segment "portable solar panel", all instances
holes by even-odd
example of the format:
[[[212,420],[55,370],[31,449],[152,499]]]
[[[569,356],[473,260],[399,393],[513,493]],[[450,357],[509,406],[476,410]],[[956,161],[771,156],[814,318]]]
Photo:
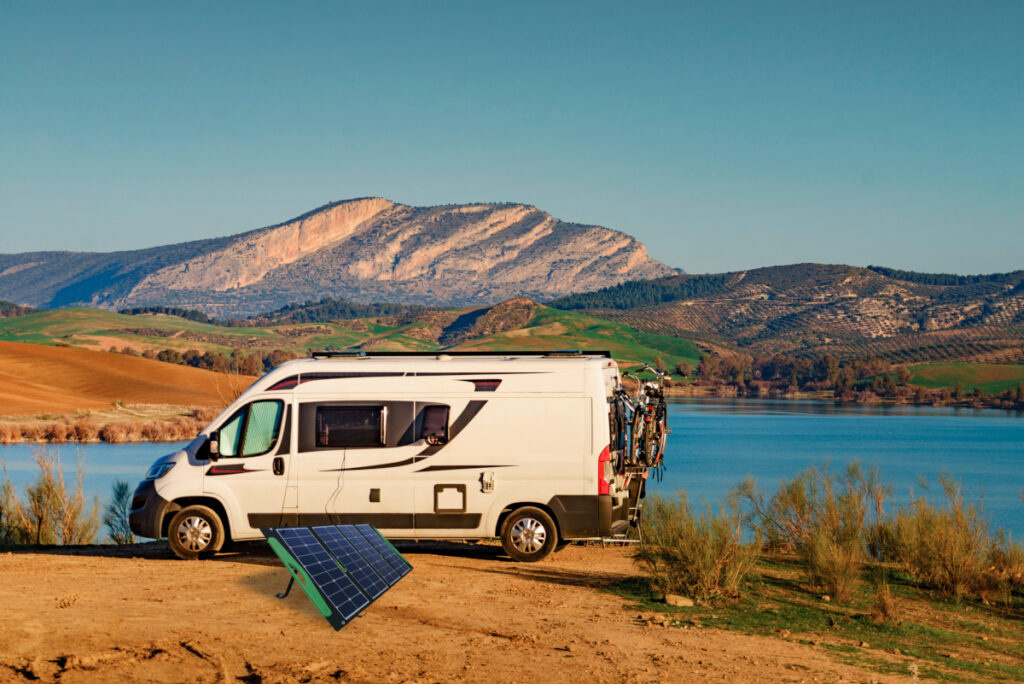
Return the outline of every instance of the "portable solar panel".
[[[393,566],[399,573],[400,577],[411,571],[412,567],[387,539],[380,534],[378,530],[371,525],[367,524],[359,524],[354,526],[369,542],[371,546]]]
[[[410,571],[412,567],[372,525],[311,526],[310,527],[262,528],[269,545],[291,575],[287,590],[279,598],[287,596],[296,580],[320,613],[338,631]]]

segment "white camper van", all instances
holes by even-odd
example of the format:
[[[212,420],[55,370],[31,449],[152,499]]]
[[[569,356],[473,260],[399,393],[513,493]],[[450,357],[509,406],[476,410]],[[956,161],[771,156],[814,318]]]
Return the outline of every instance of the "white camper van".
[[[569,540],[603,538],[623,533],[635,518],[646,475],[645,468],[616,469],[610,452],[615,424],[610,412],[620,375],[609,354],[585,352],[369,353],[322,354],[282,364],[254,383],[183,450],[156,460],[134,494],[130,527],[139,536],[169,539],[170,547],[182,558],[206,557],[218,551],[227,540],[262,539],[261,527],[371,522],[390,538],[500,538],[506,552],[516,560],[536,562]]]

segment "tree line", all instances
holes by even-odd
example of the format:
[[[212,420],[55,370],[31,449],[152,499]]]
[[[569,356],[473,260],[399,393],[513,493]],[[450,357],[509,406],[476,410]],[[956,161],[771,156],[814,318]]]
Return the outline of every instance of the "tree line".
[[[848,401],[867,401],[883,399],[922,404],[960,403],[1007,408],[1024,407],[1024,382],[995,394],[989,394],[979,387],[967,391],[959,381],[952,387],[933,389],[911,385],[912,374],[905,366],[894,366],[880,357],[841,361],[830,354],[815,358],[775,355],[768,357],[719,356],[704,354],[695,370],[683,361],[676,366],[676,372],[687,378],[692,374],[698,384],[735,386],[741,393],[757,395],[763,392],[818,392],[831,391],[837,399]]]

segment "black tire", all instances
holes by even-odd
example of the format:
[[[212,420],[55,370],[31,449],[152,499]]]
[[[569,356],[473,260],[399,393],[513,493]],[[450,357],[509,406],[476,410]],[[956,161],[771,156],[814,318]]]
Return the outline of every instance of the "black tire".
[[[503,523],[500,536],[503,549],[514,560],[522,562],[537,562],[549,556],[558,544],[558,531],[552,518],[543,510],[529,505],[516,510],[507,517]]]
[[[218,514],[209,507],[201,505],[191,505],[177,512],[172,519],[168,528],[168,539],[170,547],[179,558],[190,560],[211,557],[222,548],[225,542],[225,532],[224,525]]]

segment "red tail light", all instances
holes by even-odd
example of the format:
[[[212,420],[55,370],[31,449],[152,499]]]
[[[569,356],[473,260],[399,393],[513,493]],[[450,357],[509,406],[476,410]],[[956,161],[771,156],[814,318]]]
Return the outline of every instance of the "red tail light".
[[[599,495],[606,495],[610,494],[610,484],[605,478],[605,463],[610,462],[610,445],[607,445],[601,452],[598,459],[598,491]]]

